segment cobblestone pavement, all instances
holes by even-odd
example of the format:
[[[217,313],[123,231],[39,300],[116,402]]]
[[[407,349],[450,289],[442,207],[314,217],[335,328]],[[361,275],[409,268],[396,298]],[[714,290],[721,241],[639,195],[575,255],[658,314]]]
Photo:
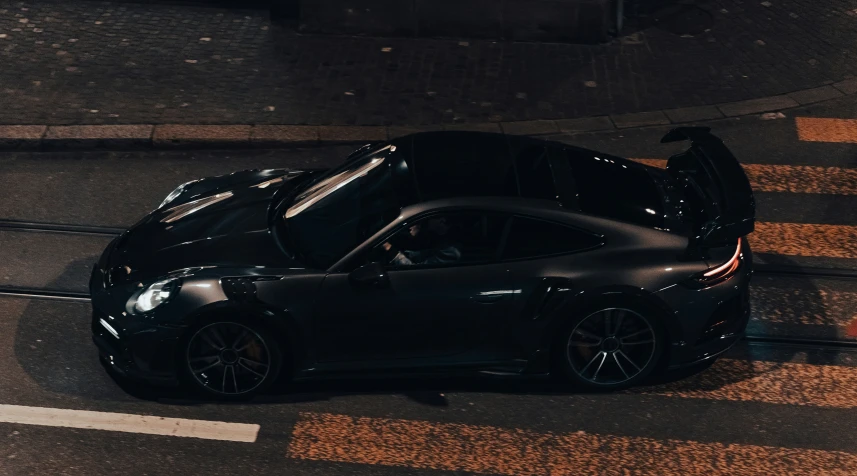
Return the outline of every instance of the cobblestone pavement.
[[[655,27],[643,28],[607,45],[591,46],[473,41],[352,38],[294,36],[271,26],[265,10],[232,10],[194,6],[74,0],[0,1],[0,124],[256,123],[261,124],[425,124],[567,118],[702,105],[762,97],[828,84],[857,74],[857,0],[702,0],[698,5],[713,15],[711,30],[686,38]]]

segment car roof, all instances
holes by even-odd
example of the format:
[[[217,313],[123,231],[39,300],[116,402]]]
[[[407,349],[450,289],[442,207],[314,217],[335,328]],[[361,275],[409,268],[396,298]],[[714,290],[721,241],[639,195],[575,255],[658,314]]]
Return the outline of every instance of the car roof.
[[[400,151],[413,176],[420,201],[469,197],[509,197],[551,200],[569,209],[655,227],[663,227],[663,206],[660,192],[644,166],[629,160],[558,142],[497,133],[466,131],[439,131],[411,134],[391,141]],[[548,155],[550,149],[564,152]]]
[[[426,200],[468,196],[528,196],[519,192],[513,161],[513,148],[526,138],[507,136],[497,133],[462,131],[440,131],[414,134],[397,139],[391,142],[401,149],[415,178],[421,199]]]

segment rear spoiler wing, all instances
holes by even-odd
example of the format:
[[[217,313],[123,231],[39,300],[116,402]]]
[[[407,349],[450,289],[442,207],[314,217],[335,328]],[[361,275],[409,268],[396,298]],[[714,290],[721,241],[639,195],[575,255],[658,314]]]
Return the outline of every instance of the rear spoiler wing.
[[[711,133],[709,127],[679,127],[670,131],[661,140],[661,144],[687,140],[691,142],[689,150],[673,156],[667,161],[667,173],[676,179],[695,189],[697,194],[701,195],[710,214],[713,218],[699,225],[691,240],[688,251],[728,244],[734,244],[735,240],[754,231],[755,217],[755,199],[749,180],[740,163],[720,139]]]

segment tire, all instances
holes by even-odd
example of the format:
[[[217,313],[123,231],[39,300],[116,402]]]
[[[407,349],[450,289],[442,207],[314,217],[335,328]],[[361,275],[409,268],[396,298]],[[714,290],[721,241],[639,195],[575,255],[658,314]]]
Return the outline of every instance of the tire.
[[[282,368],[283,356],[279,342],[269,329],[255,319],[220,317],[200,323],[189,330],[179,346],[177,363],[183,383],[193,392],[199,395],[220,400],[247,400],[266,391],[278,378]]]
[[[605,392],[622,390],[639,384],[647,379],[657,367],[666,347],[666,334],[657,313],[647,310],[646,306],[619,304],[613,305],[603,304],[591,307],[570,319],[563,327],[554,344],[552,353],[555,373],[578,388]]]

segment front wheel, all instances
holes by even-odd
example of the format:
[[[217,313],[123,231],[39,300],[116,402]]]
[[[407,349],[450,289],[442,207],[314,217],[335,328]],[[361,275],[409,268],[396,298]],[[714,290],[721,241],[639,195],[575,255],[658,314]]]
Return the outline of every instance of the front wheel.
[[[577,385],[593,390],[614,391],[634,386],[648,377],[656,367],[664,348],[664,334],[658,321],[644,313],[624,308],[603,308],[582,315],[571,320],[561,335],[555,352],[556,364],[563,375]]]
[[[200,393],[219,399],[245,399],[253,397],[268,388],[277,379],[281,366],[281,353],[276,339],[262,326],[253,322],[240,322],[228,319],[221,319],[204,323],[194,328],[187,339],[179,356],[179,364],[183,370],[185,383]]]

